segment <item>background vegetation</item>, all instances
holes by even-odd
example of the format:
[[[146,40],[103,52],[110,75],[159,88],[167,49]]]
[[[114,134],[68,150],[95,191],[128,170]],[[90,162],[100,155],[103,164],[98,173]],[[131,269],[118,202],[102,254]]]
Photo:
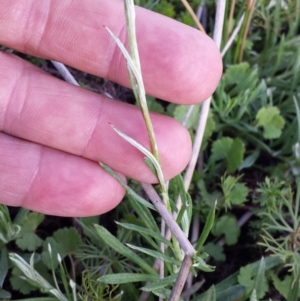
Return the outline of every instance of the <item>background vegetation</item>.
[[[300,220],[299,213],[300,191],[300,34],[300,0],[264,0],[256,1],[239,0],[226,2],[225,23],[221,43],[223,49],[244,14],[241,28],[223,58],[224,74],[220,84],[213,96],[201,151],[189,190],[190,197],[184,193],[183,182],[179,176],[169,183],[171,201],[170,206],[174,209],[176,199],[179,193],[184,201],[177,220],[183,230],[196,245],[199,256],[181,296],[183,300],[203,301],[266,300],[298,300],[300,296]],[[138,183],[130,181],[131,190],[117,208],[106,215],[77,219],[51,217],[21,209],[0,206],[0,300],[73,300],[97,301],[108,300],[162,300],[168,298],[173,287],[183,257],[176,245],[160,235],[161,217],[148,202]],[[169,115],[185,123],[193,139],[196,131],[200,106],[191,107],[169,104],[161,100],[147,97],[150,110]],[[179,0],[137,0],[136,4],[158,12],[192,26],[194,22]],[[215,0],[193,0],[189,3],[197,14],[206,32],[212,36],[215,22]],[[164,261],[165,278],[160,281],[154,267],[156,257]],[[99,80],[91,77],[86,80],[77,70],[73,74],[88,88],[93,88]],[[203,246],[199,242],[199,236],[205,232],[205,226],[212,229]],[[51,69],[47,62],[27,57],[32,62],[47,69]],[[127,90],[122,90],[122,98],[126,101],[133,102]],[[112,84],[109,92],[115,96],[119,88]],[[169,247],[162,253],[160,245],[162,241]],[[102,81],[103,89],[107,91],[107,82]]]

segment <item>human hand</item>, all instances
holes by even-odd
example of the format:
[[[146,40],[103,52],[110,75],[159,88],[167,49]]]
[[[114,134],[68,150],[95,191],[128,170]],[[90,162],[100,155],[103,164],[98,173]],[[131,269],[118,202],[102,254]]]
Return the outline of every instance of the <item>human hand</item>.
[[[98,165],[97,161],[103,162],[122,174],[144,182],[154,182],[155,178],[144,163],[142,154],[116,134],[109,123],[149,148],[147,133],[139,109],[134,106],[110,99],[54,78],[32,65],[11,54],[0,52],[0,203],[14,206],[20,206],[48,214],[66,216],[83,216],[100,214],[114,208],[124,196],[124,189]],[[55,60],[89,73],[109,79],[125,86],[130,86],[124,58],[113,40],[102,25],[107,25],[122,41],[126,40],[126,28],[122,0],[39,0],[2,0],[0,11],[0,44],[34,56]],[[141,8],[137,8],[137,32],[144,82],[148,94],[174,103],[187,104],[198,103],[212,94],[220,78],[222,66],[219,53],[213,42],[199,31]],[[189,134],[179,123],[168,117],[152,113],[151,117],[155,131],[162,165],[167,180],[183,170],[187,164],[191,153],[191,144]]]

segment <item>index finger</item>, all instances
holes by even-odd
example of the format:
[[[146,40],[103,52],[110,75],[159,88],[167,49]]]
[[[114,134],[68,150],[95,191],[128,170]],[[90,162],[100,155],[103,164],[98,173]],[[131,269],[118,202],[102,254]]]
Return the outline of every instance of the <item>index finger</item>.
[[[125,60],[115,43],[103,27],[105,24],[126,44],[126,29],[123,2],[119,0],[39,0],[2,0],[0,11],[0,44],[35,56],[59,61],[63,63],[86,72],[111,80],[125,86],[130,87]],[[206,35],[192,28],[165,17],[137,7],[136,21],[137,33],[143,76],[147,93],[153,96],[176,103],[188,104],[197,103],[204,100],[212,94],[216,87],[221,75],[222,65],[219,52],[213,41]]]

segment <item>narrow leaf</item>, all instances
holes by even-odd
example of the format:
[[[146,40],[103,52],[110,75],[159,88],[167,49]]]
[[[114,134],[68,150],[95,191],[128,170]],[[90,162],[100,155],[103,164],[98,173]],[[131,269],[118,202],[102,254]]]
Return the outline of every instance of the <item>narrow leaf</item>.
[[[214,207],[211,208],[208,215],[204,228],[198,241],[195,248],[198,251],[200,251],[204,244],[212,228],[214,223],[216,206],[216,201]]]
[[[116,274],[110,274],[102,276],[96,280],[102,283],[111,284],[121,284],[128,283],[137,282],[154,281],[159,279],[158,275],[141,274],[135,273],[120,273]]]
[[[147,208],[140,203],[135,201],[132,196],[128,195],[128,199],[131,206],[134,210],[138,216],[140,220],[144,223],[147,228],[154,231],[155,232],[160,233],[160,230],[156,221],[148,208]]]
[[[216,288],[217,296],[217,301],[226,301],[241,300],[243,295],[245,291],[245,287],[242,285],[237,284],[229,287],[226,289],[222,291],[220,291],[217,289]]]
[[[257,296],[257,294],[255,288],[252,292],[250,301],[258,301]]]
[[[153,257],[175,265],[180,265],[181,263],[181,262],[177,260],[159,252],[155,251],[145,248],[139,247],[129,244],[126,245],[132,249],[139,251]]]
[[[192,199],[191,199],[190,195],[186,192],[183,179],[181,175],[179,174],[176,178],[177,183],[181,200],[182,204],[183,204],[181,209],[178,215],[177,222],[177,223],[181,223],[184,234],[185,233],[188,237],[192,217],[193,205]]]
[[[122,178],[114,171],[108,166],[100,162],[99,161],[100,166],[107,172],[117,180],[126,190],[129,195],[133,197],[132,198],[139,202],[144,206],[156,211],[155,207],[147,201],[140,196],[124,182]]]
[[[295,301],[299,300],[298,298],[299,294],[300,284],[300,280],[297,278],[295,282],[290,290],[287,298],[288,301]]]
[[[174,283],[177,277],[177,274],[175,274],[170,276],[169,276],[159,280],[146,285],[147,286],[142,287],[141,290],[146,291],[151,291],[166,287],[166,286],[171,285]]]
[[[120,226],[129,230],[135,231],[144,236],[151,236],[157,240],[159,242],[161,242],[171,247],[173,247],[172,246],[171,242],[162,236],[158,233],[148,229],[132,224],[127,223],[123,223],[115,222]]]
[[[163,173],[161,167],[159,163],[151,152],[142,145],[135,140],[124,133],[120,130],[115,127],[116,126],[111,125],[115,132],[119,135],[125,140],[136,148],[141,152],[150,160],[153,165],[153,169],[154,167],[156,171],[156,174],[160,183],[164,183],[165,182]]]
[[[215,287],[213,284],[201,299],[201,301],[216,301],[216,292]]]
[[[8,256],[7,249],[4,245],[1,250],[0,261],[0,287],[2,287],[8,271]]]
[[[258,272],[255,278],[254,283],[254,290],[256,291],[256,295],[259,299],[263,298],[265,294],[268,289],[267,281],[265,275],[265,271],[266,269],[264,257],[262,257],[259,267]]]

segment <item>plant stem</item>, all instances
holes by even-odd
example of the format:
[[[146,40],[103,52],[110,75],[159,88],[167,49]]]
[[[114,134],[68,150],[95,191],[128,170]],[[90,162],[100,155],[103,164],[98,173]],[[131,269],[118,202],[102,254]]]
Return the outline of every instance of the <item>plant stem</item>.
[[[142,78],[141,66],[140,61],[137,42],[135,26],[135,10],[133,0],[124,0],[125,7],[126,17],[128,40],[129,40],[130,54],[136,68],[141,79],[138,82],[138,86],[132,75],[130,76],[131,84],[136,96],[138,102],[140,106],[141,110],[146,126],[149,137],[152,153],[159,163],[159,157],[157,145],[156,143],[154,131],[149,112],[147,105],[146,96],[144,85]]]
[[[241,28],[244,21],[245,15],[245,13],[243,13],[236,27],[232,33],[232,34],[228,40],[221,53],[222,57],[224,57],[224,56],[238,34]]]
[[[161,200],[159,196],[152,186],[152,185],[144,183],[141,183],[141,185],[144,190],[155,207],[156,209],[165,221],[167,225],[171,231],[178,241],[185,254],[191,256],[196,253],[196,251],[190,242],[174,219],[172,215],[167,209]]]
[[[187,190],[191,182],[192,176],[194,172],[203,139],[205,129],[210,107],[211,97],[204,101],[201,108],[201,112],[199,116],[197,129],[193,146],[192,156],[184,176],[184,182],[186,190]],[[225,11],[226,1],[222,0],[218,0],[217,4],[217,8],[215,22],[215,26],[214,31],[213,38],[218,48],[220,48],[222,36],[224,20],[224,15]],[[181,206],[181,199],[177,203],[177,207],[180,208]]]
[[[226,36],[226,41],[228,41],[229,36],[232,29],[233,17],[234,12],[235,8],[236,0],[232,0],[230,6],[230,10],[228,20],[228,24]]]
[[[59,72],[66,82],[70,83],[77,86],[81,86],[79,84],[73,76],[69,71],[65,65],[59,62],[51,60],[51,62]]]
[[[249,11],[249,14],[248,12],[247,17],[245,29],[243,34],[242,43],[240,49],[239,58],[239,62],[241,62],[243,58],[244,48],[245,48],[245,44],[249,29],[251,19],[253,14],[256,1],[257,0],[248,0],[247,7],[247,11]]]
[[[190,15],[197,26],[199,30],[205,33],[205,31],[203,27],[199,21],[197,17],[187,0],[181,0],[181,1]]]
[[[179,300],[180,296],[187,278],[189,274],[190,269],[192,265],[192,256],[188,255],[185,255],[184,259],[180,268],[180,270],[177,278],[173,288],[170,296],[169,301],[175,301]]]

